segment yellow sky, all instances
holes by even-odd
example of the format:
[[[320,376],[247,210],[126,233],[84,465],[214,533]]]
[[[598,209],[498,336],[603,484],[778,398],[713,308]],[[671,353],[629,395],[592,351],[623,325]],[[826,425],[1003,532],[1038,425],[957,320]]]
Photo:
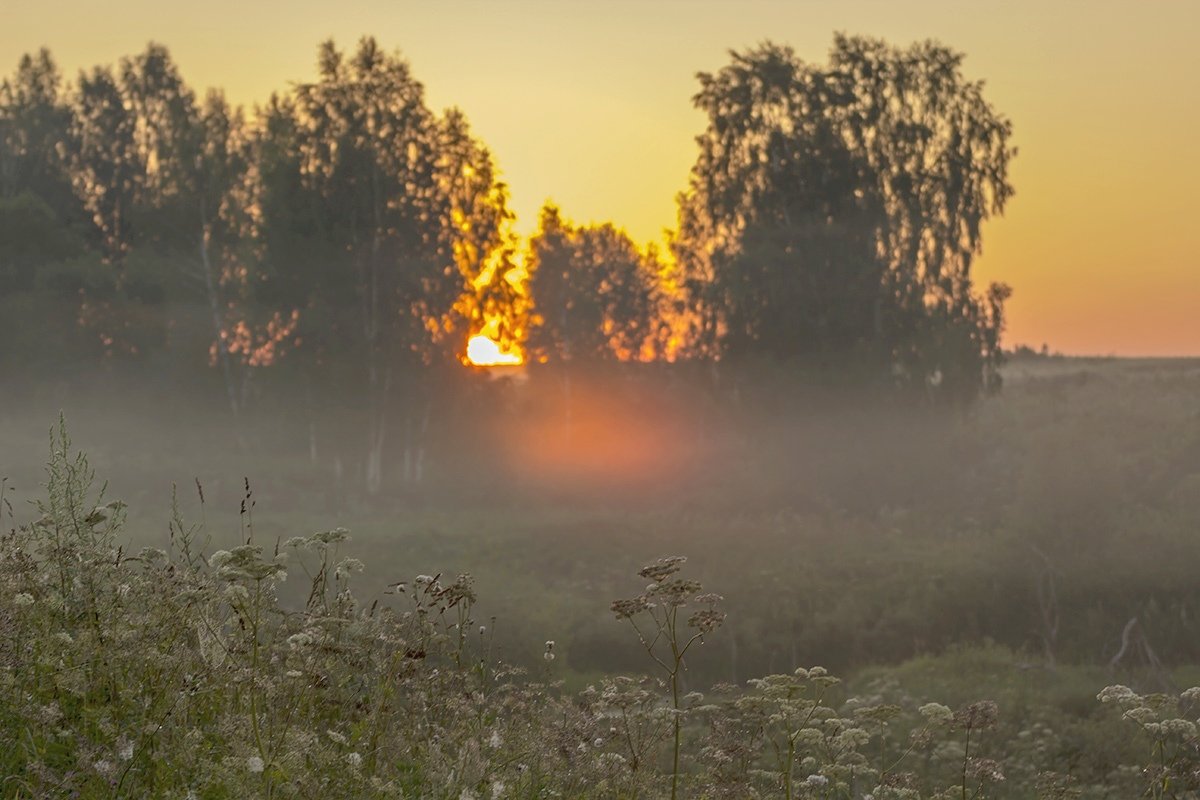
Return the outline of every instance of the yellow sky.
[[[168,45],[193,87],[223,87],[233,101],[251,105],[292,81],[312,78],[317,42],[331,35],[348,49],[365,33],[406,54],[435,108],[458,105],[492,149],[510,186],[521,229],[528,232],[544,199],[552,198],[576,221],[614,220],[642,242],[657,240],[674,221],[674,194],[684,186],[703,119],[690,105],[697,70],[715,70],[726,62],[725,52],[770,38],[791,44],[806,59],[823,60],[835,30],[881,36],[897,44],[934,37],[967,53],[966,73],[988,80],[987,97],[1014,121],[1020,154],[1010,175],[1018,191],[1006,216],[985,228],[985,255],[976,268],[979,280],[1003,280],[1014,286],[1007,343],[1043,344],[1067,353],[1200,356],[1200,219],[1192,190],[1200,184],[1200,0],[1018,0],[1011,2],[860,0],[805,2],[798,0],[446,0],[422,3],[394,0],[176,3],[122,0],[102,4],[75,0],[27,3],[5,0],[0,27],[0,71],[10,73],[22,52],[48,45],[68,74],[140,50],[150,38]]]

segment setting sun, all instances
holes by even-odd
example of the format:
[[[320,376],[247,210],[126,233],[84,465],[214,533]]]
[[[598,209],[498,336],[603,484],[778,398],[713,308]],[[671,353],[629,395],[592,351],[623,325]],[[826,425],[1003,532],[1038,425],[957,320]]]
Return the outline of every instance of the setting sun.
[[[468,342],[467,349],[467,360],[471,365],[484,367],[497,366],[517,366],[523,363],[523,357],[518,353],[503,350],[497,342],[485,335],[480,334],[472,337]]]

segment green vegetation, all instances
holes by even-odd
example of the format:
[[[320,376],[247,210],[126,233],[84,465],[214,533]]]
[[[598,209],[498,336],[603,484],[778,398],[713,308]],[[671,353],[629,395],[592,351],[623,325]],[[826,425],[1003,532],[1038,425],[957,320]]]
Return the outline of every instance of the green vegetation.
[[[612,223],[575,225],[549,204],[528,243],[517,238],[500,171],[459,110],[432,111],[406,61],[365,37],[351,53],[321,45],[317,74],[247,113],[190,89],[162,45],[64,83],[48,52],[27,56],[0,86],[0,445],[0,794],[7,797],[731,798],[1191,798],[1200,796],[1199,680],[1200,368],[1195,361],[1074,360],[1000,349],[1008,287],[973,284],[984,224],[1007,204],[1011,128],[949,48],[837,36],[827,64],[804,63],[788,48],[767,43],[698,78],[706,130],[666,248],[640,248]],[[510,365],[493,373],[462,367],[468,337],[482,333]],[[63,409],[91,462],[55,427],[42,491],[35,491],[51,410]]]
[[[770,45],[738,54],[716,75],[700,74],[696,104],[708,118],[688,185],[679,196],[679,227],[662,246],[639,246],[611,221],[577,226],[549,203],[527,242],[516,235],[501,170],[460,109],[433,110],[407,60],[367,36],[348,52],[329,41],[318,46],[316,76],[294,83],[252,109],[232,108],[219,91],[197,93],[161,43],[67,81],[46,49],[26,55],[0,84],[0,372],[49,379],[65,370],[148,368],[221,384],[222,402],[245,448],[268,381],[303,395],[315,427],[319,407],[354,405],[357,447],[342,460],[358,484],[377,495],[397,480],[384,466],[405,461],[399,483],[421,483],[426,434],[449,402],[471,337],[486,336],[498,353],[558,370],[567,393],[579,382],[573,374],[635,362],[676,363],[696,371],[762,361],[782,370],[960,408],[997,385],[1006,286],[975,287],[970,268],[982,250],[982,224],[1002,211],[1014,188],[1008,182],[1010,124],[962,72],[962,55],[933,42],[898,48],[867,38],[837,36],[826,64],[802,62],[788,48]]]
[[[182,490],[170,515],[162,460],[121,460],[166,433],[147,413],[121,428],[111,403],[79,416],[128,508],[89,489],[90,469],[57,433],[45,488],[32,514],[8,482],[0,522],[17,528],[0,543],[5,796],[79,796],[626,797],[678,797],[1193,797],[1197,789],[1194,620],[1199,421],[1190,402],[1200,383],[1196,364],[1024,358],[1008,366],[1007,391],[958,421],[910,414],[871,427],[854,411],[808,417],[792,410],[738,429],[757,461],[728,457],[719,484],[701,471],[647,499],[630,487],[558,484],[516,473],[502,488],[466,477],[462,497],[454,500],[455,475],[433,470],[421,508],[408,496],[374,507],[360,494],[339,510],[289,488],[312,482],[304,459],[259,460],[263,482],[204,480],[206,499]],[[218,429],[197,420],[195,432],[179,431],[169,471],[223,464]],[[7,421],[4,440],[21,445],[22,418]],[[354,527],[353,541],[342,530],[306,535],[316,524]],[[656,556],[687,552],[687,564]]]

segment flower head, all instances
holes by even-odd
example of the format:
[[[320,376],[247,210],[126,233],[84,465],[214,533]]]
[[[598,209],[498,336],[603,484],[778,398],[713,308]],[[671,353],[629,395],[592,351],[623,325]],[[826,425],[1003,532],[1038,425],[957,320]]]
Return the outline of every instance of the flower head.
[[[639,576],[652,580],[659,584],[672,574],[677,573],[686,560],[685,556],[670,556],[661,558],[654,562],[645,566],[638,572]]]

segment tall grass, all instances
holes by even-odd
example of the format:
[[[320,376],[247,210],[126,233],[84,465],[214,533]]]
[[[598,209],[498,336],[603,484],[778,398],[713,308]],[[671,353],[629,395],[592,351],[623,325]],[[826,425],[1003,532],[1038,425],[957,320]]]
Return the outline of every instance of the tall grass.
[[[529,674],[495,656],[492,622],[474,618],[477,600],[471,576],[420,575],[397,583],[368,603],[354,592],[363,563],[342,553],[350,536],[340,528],[279,541],[260,541],[253,524],[254,498],[246,484],[240,545],[211,553],[203,525],[186,523],[176,503],[165,548],[127,552],[121,537],[125,504],[108,498],[84,455],[74,451],[62,424],[53,432],[44,492],[31,521],[0,536],[0,789],[5,797],[320,798],[532,798],[565,797],[841,798],[1192,797],[1200,786],[1194,688],[1176,697],[1109,686],[1099,697],[1122,712],[1105,715],[1101,703],[1083,738],[1061,729],[1054,708],[1027,708],[1019,719],[990,701],[963,702],[956,711],[885,680],[854,694],[818,666],[700,692],[688,684],[689,648],[721,634],[720,600],[683,575],[683,558],[660,559],[639,571],[645,590],[612,606],[649,657],[650,675],[604,677],[575,694],[556,679],[554,642],[547,641],[541,669]],[[290,608],[278,599],[284,581],[305,581],[304,602]],[[1,521],[15,516],[0,487]]]

